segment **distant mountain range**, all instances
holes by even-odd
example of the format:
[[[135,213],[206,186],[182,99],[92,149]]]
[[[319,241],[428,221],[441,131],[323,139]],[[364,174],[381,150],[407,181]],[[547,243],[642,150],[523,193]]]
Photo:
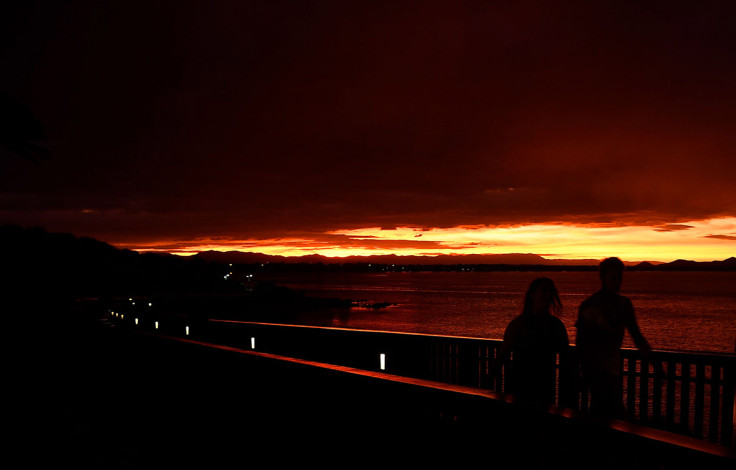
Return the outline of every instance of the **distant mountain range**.
[[[700,262],[688,260],[678,260],[667,263],[654,264],[646,262],[639,263],[631,267],[636,270],[673,271],[736,271],[736,257],[731,257],[727,259],[720,261]]]
[[[571,260],[563,259],[548,259],[536,254],[515,253],[507,254],[416,256],[388,255],[337,257],[329,257],[318,255],[310,255],[295,257],[289,257],[250,252],[230,251],[226,252],[212,251],[203,251],[194,256],[207,261],[238,264],[321,264],[325,265],[344,264],[364,264],[413,266],[496,265],[513,266],[520,269],[536,267],[596,267],[600,260],[596,259]],[[654,261],[627,262],[630,270],[736,270],[736,256],[722,261],[701,262],[686,260],[678,260],[666,263]]]
[[[319,255],[310,255],[290,257],[249,252],[230,251],[226,252],[212,251],[205,251],[195,255],[205,260],[223,262],[245,264],[274,263],[347,264],[368,263],[388,265],[459,265],[497,264],[518,265],[596,265],[599,260],[549,260],[535,254],[513,253],[509,254],[465,255],[449,255],[429,256],[407,255],[379,255],[365,256],[331,257]]]

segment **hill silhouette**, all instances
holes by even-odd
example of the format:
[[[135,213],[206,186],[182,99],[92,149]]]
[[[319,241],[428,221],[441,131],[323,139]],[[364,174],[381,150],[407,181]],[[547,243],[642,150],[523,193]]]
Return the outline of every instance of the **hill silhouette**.
[[[717,261],[702,262],[696,261],[679,259],[671,262],[654,265],[650,263],[643,262],[632,267],[633,269],[638,270],[674,271],[736,271],[736,257],[731,257],[725,260]]]
[[[39,227],[25,228],[13,225],[0,226],[0,242],[4,248],[1,272],[6,318],[24,330],[42,328],[51,333],[60,327],[60,321],[69,319],[68,313],[83,301],[96,303],[98,310],[117,304],[131,297],[156,298],[158,308],[188,314],[195,312],[259,312],[271,319],[286,312],[323,306],[349,306],[349,300],[310,298],[285,287],[263,282],[246,283],[228,275],[230,268],[228,264],[198,257],[185,257],[154,253],[141,253],[116,247],[89,237],[79,237],[66,233],[50,233]]]
[[[168,255],[148,254],[117,248],[89,237],[79,237],[66,233],[50,233],[39,227],[1,226],[0,231],[0,241],[5,250],[2,271],[5,285],[30,295],[42,289],[45,297],[74,298],[89,296],[101,297],[119,295],[150,295],[156,293],[214,291],[220,291],[228,287],[223,281],[224,269],[221,265],[198,258],[187,258]]]

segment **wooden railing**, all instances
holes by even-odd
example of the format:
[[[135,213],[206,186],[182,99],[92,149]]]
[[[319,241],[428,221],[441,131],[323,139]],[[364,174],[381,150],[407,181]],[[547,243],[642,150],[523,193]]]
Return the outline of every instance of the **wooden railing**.
[[[624,350],[622,367],[624,380],[624,389],[628,420],[635,422],[721,443],[733,445],[734,431],[734,384],[736,380],[736,357],[728,355],[659,351],[653,356],[654,365],[645,360],[634,350]]]
[[[493,367],[502,341],[476,338],[438,336],[417,334],[232,321],[177,316],[136,318],[130,314],[123,318],[116,312],[111,318],[117,323],[166,335],[187,336],[229,346],[366,370],[381,371],[401,376],[485,389],[505,393],[504,373],[508,363]],[[734,437],[735,408],[734,403],[734,385],[736,377],[736,355],[655,351],[649,363],[636,350],[624,349],[622,364],[623,389],[628,421],[662,429],[736,448]],[[572,345],[568,364],[558,364],[557,405],[584,411],[588,410],[588,396],[577,373],[575,349]],[[559,373],[566,370],[575,370],[572,374]]]

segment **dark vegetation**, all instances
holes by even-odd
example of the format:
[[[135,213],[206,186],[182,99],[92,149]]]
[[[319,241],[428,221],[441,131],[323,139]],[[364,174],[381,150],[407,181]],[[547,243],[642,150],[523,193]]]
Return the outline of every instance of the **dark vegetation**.
[[[19,226],[1,226],[0,241],[3,247],[2,282],[7,308],[5,317],[29,326],[57,321],[59,317],[84,305],[93,304],[102,309],[134,298],[155,302],[156,308],[188,313],[199,310],[224,314],[258,312],[281,316],[300,309],[351,306],[348,300],[311,298],[285,287],[263,282],[245,280],[236,276],[227,276],[231,269],[227,263],[205,260],[199,257],[183,257],[119,249],[95,239],[63,233],[50,233],[41,228],[23,228]]]

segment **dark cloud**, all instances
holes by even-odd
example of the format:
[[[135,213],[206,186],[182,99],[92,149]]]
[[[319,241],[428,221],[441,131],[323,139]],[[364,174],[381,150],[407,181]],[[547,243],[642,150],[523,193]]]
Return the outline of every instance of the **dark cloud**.
[[[736,235],[735,235],[713,234],[715,235],[710,235],[703,237],[706,238],[718,239],[727,240],[736,240]]]
[[[655,231],[666,232],[674,231],[689,230],[695,227],[691,225],[681,224],[666,224],[661,226],[653,228]]]
[[[36,224],[118,242],[205,237],[261,238],[372,226],[441,227],[557,221],[664,226],[714,216],[735,215],[736,193],[732,189],[736,135],[732,107],[735,97],[736,7],[727,2],[598,2],[585,6],[555,2],[510,2],[505,6],[487,2],[160,2],[116,1],[100,3],[39,1],[7,12],[0,85],[34,110],[52,143],[53,158],[40,165],[7,156],[0,180],[1,222]]]

